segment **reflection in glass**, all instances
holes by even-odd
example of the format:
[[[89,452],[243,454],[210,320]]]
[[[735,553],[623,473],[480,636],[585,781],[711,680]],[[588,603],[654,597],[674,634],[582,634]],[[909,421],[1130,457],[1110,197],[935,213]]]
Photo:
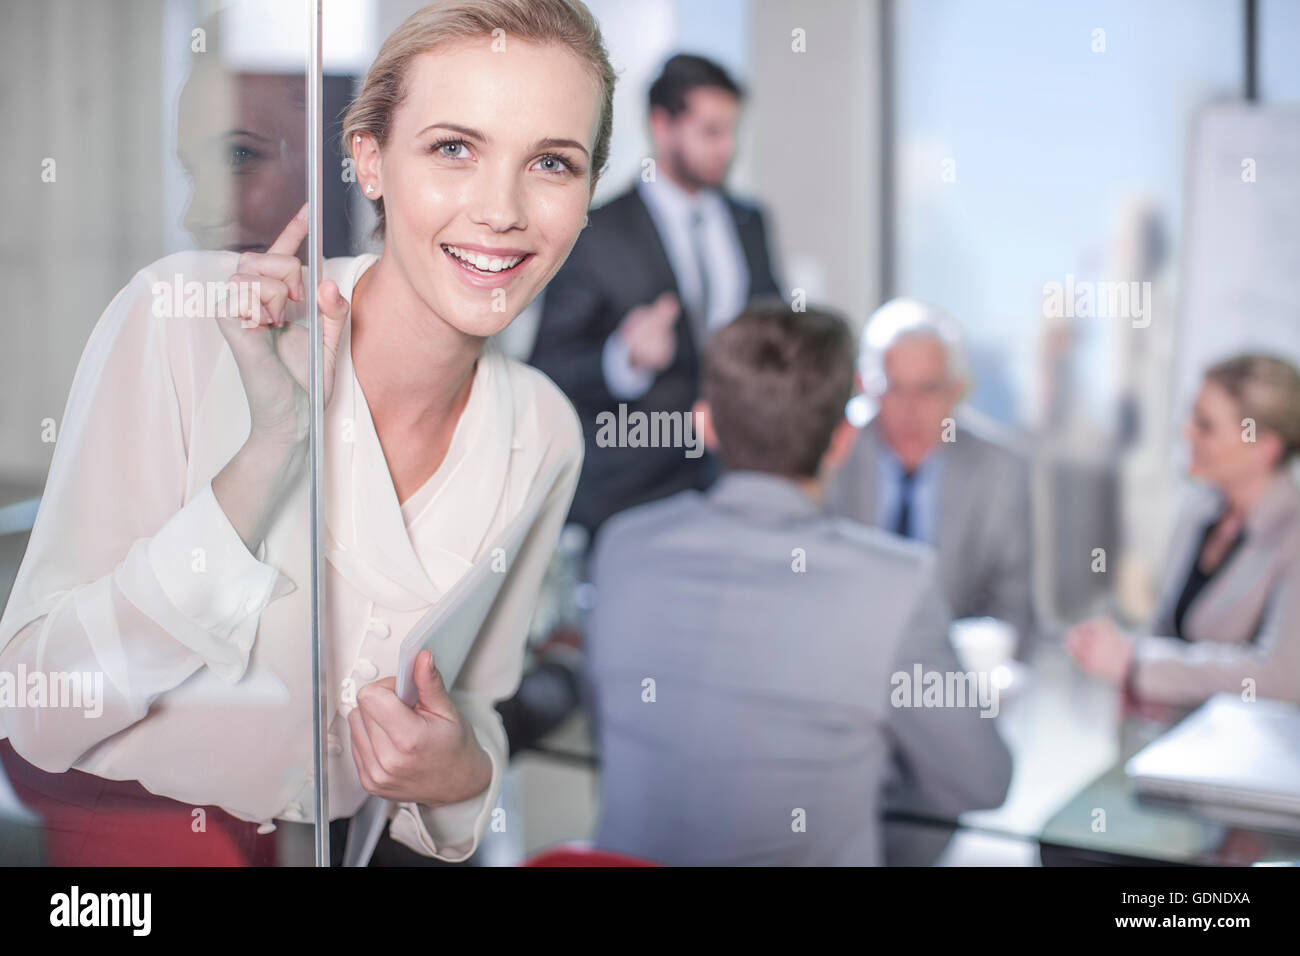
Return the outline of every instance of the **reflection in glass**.
[[[311,719],[305,613],[308,595],[304,449],[294,430],[280,442],[267,438],[267,403],[288,409],[290,426],[307,410],[292,377],[282,371],[275,393],[245,398],[244,375],[268,348],[289,355],[307,339],[302,327],[243,330],[237,306],[259,301],[247,283],[231,284],[241,252],[269,249],[305,200],[305,32],[277,31],[278,57],[248,57],[274,27],[275,3],[242,2],[196,21],[190,4],[80,11],[68,24],[47,16],[36,3],[16,5],[14,33],[80,54],[50,64],[79,82],[55,81],[36,135],[64,173],[47,179],[38,201],[45,245],[21,238],[43,264],[79,254],[121,267],[75,275],[83,300],[53,282],[43,292],[49,334],[29,373],[6,377],[4,404],[25,408],[45,366],[66,367],[61,419],[48,411],[5,422],[4,448],[33,467],[4,481],[0,533],[8,598],[0,628],[0,826],[0,863],[237,865],[298,862],[301,838],[271,820],[311,819]],[[135,111],[160,103],[165,125],[136,123],[106,151],[105,175],[59,147],[81,137],[86,107],[115,116],[122,103]],[[113,216],[94,205],[69,218],[66,203],[89,183],[96,194],[125,197]],[[112,61],[94,60],[108,18],[125,22]],[[172,195],[164,186],[177,166],[189,177],[187,195]],[[178,92],[165,67],[186,50],[187,69]],[[17,87],[31,65],[6,59],[7,82]],[[47,349],[57,341],[70,355],[52,362]],[[295,302],[285,318],[301,321],[304,309]],[[126,142],[130,163],[113,165]],[[281,242],[296,255],[302,236]]]
[[[183,222],[198,248],[264,252],[305,201],[305,100],[302,76],[233,72],[210,54],[198,59],[182,92],[177,120],[180,159],[194,187]]]

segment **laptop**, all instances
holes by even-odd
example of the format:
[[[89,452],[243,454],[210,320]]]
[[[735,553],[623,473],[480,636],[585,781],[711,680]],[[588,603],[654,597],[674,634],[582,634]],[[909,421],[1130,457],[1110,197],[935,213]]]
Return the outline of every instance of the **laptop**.
[[[1276,700],[1243,701],[1237,694],[1223,693],[1216,695],[1129,760],[1124,769],[1142,797],[1176,804],[1228,823],[1300,834],[1300,706]]]

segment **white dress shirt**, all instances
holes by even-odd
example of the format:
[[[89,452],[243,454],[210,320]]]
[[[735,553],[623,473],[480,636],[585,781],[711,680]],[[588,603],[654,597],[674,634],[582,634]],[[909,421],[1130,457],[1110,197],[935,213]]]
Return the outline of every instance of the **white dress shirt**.
[[[686,310],[699,301],[702,287],[701,267],[707,269],[709,296],[707,328],[715,330],[735,318],[746,305],[750,279],[748,266],[733,217],[723,195],[718,190],[702,189],[693,196],[663,175],[650,182],[638,182],[638,193],[647,207],[664,247]],[[655,372],[633,367],[629,362],[627,345],[616,331],[606,341],[602,356],[602,364],[607,386],[616,398],[635,399],[645,394],[654,382]],[[692,217],[697,211],[701,217],[703,261],[696,255],[692,231]],[[679,320],[679,334],[689,334],[689,317],[683,314]]]
[[[97,719],[71,708],[0,708],[0,731],[26,760],[52,773],[73,767],[111,779],[135,779],[156,793],[195,805],[214,804],[247,821],[312,821],[314,792],[309,627],[311,602],[306,467],[302,467],[255,556],[244,545],[212,493],[211,482],[250,433],[249,409],[236,364],[213,318],[158,318],[154,283],[225,281],[235,270],[236,252],[186,252],[167,257],[140,271],[100,318],[78,365],[38,516],[0,627],[0,671],[103,672],[105,701]],[[339,347],[335,391],[325,415],[326,637],[328,649],[329,808],[332,818],[355,814],[366,798],[350,750],[349,712],[361,684],[396,674],[398,647],[410,628],[471,566],[501,547],[518,552],[450,694],[492,761],[492,782],[481,795],[441,808],[399,803],[389,832],[395,839],[423,854],[459,861],[473,853],[494,809],[509,749],[495,704],[518,686],[532,608],[576,485],[583,454],[581,426],[568,400],[541,372],[505,357],[490,339],[477,363],[470,395],[443,462],[427,484],[401,506],[352,364],[348,326]],[[323,271],[349,300],[356,280],[377,256],[327,259]],[[516,543],[500,535],[510,517],[535,506],[538,517]]]

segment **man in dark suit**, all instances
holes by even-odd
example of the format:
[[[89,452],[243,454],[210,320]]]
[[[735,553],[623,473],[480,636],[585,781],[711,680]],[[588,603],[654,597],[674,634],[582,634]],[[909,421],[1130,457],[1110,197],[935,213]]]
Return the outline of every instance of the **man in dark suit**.
[[[772,267],[763,217],[758,207],[730,197],[721,188],[732,156],[742,91],[720,66],[699,57],[679,54],[668,61],[650,90],[650,132],[656,149],[635,186],[593,212],[567,261],[548,286],[530,363],[548,374],[568,395],[581,417],[587,446],[584,467],[569,518],[593,533],[610,514],[690,488],[705,489],[718,471],[711,453],[692,458],[679,447],[620,447],[597,441],[599,414],[641,413],[688,413],[696,399],[703,342],[711,332],[733,320],[750,298],[781,295]]]

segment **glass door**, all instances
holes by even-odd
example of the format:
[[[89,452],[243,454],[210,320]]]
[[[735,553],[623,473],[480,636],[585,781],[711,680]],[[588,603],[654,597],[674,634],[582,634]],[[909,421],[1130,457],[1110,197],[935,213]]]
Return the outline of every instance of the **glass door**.
[[[319,850],[312,823],[320,812],[313,673],[313,577],[308,306],[309,223],[295,218],[308,198],[309,156],[311,4],[268,0],[138,0],[108,4],[6,0],[0,34],[0,81],[23,94],[4,98],[5,123],[23,134],[6,156],[3,276],[11,298],[0,336],[0,601],[0,864],[284,865],[313,863]],[[314,240],[323,224],[309,217]]]

